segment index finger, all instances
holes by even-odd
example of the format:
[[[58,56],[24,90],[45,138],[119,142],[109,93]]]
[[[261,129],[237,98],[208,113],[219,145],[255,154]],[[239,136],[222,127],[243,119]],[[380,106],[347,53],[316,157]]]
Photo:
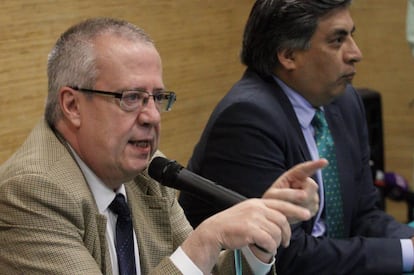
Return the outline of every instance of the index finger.
[[[281,176],[281,181],[286,180],[290,182],[307,180],[305,179],[309,177],[310,177],[316,173],[316,171],[325,167],[328,165],[328,161],[324,158],[312,161],[307,161],[296,165],[287,171]]]

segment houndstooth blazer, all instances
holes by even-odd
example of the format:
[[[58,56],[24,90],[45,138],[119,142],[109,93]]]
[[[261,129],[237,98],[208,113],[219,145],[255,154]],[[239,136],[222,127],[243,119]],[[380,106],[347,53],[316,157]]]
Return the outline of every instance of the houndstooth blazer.
[[[106,218],[99,213],[92,194],[79,167],[62,139],[42,120],[34,129],[19,150],[0,167],[0,274],[95,274],[112,274],[106,238]],[[177,201],[175,190],[159,185],[144,172],[125,185],[139,248],[141,270],[142,274],[181,274],[168,257],[185,239],[192,230]],[[234,274],[234,266],[231,252],[224,253],[214,273],[223,274]],[[245,261],[243,267],[248,266]],[[243,273],[248,274],[250,270]]]

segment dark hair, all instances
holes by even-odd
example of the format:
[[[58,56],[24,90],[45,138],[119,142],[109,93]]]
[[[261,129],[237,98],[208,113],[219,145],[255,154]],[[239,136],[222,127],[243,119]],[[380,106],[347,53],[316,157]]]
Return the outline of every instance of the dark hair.
[[[306,49],[310,47],[309,42],[317,27],[319,18],[331,11],[338,8],[344,8],[350,5],[352,0],[257,0],[254,5],[251,11],[245,27],[242,45],[241,58],[241,62],[248,67],[263,75],[271,75],[279,63],[277,53],[284,49]]]

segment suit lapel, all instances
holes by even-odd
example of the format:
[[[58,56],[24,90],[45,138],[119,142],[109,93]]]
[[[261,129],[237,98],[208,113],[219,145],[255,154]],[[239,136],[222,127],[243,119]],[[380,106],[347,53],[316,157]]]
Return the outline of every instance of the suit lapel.
[[[108,249],[106,235],[106,225],[107,221],[106,217],[100,214],[96,214],[97,227],[99,242],[100,240],[100,253],[97,253],[97,255],[101,254],[100,259],[100,263],[101,269],[103,272],[103,274],[112,274],[112,268],[109,251]]]
[[[293,128],[293,130],[296,134],[291,136],[298,141],[294,143],[299,145],[301,154],[302,154],[303,161],[308,160],[312,160],[304,137],[302,131],[301,126],[291,103],[286,95],[281,88],[275,81],[273,78],[269,77],[267,80],[271,86],[274,94],[282,109],[284,113],[289,120],[290,121],[289,125]]]
[[[173,250],[173,243],[171,226],[168,211],[168,204],[166,199],[162,197],[158,189],[154,188],[154,182],[141,173],[134,181],[126,184],[127,195],[129,204],[132,212],[134,229],[136,234],[139,248],[141,270],[142,274],[148,274],[150,270],[157,266],[163,258],[171,254]]]
[[[284,114],[285,114],[287,118],[291,122],[287,124],[288,128],[290,126],[295,133],[295,134],[289,136],[297,140],[292,144],[298,144],[301,154],[302,161],[306,161],[312,159],[305,139],[303,135],[302,129],[293,107],[289,99],[274,79],[269,77],[267,80],[272,87],[274,91],[275,97],[277,97],[277,101],[279,102]],[[311,234],[314,223],[315,223],[316,215],[310,220],[297,225],[295,226],[300,226],[307,232]],[[314,180],[317,181],[315,177],[314,175]]]
[[[103,274],[112,274],[112,269],[109,252],[107,245],[106,232],[106,226],[107,220],[105,216],[100,214],[95,201],[84,176],[67,143],[60,133],[54,129],[50,128],[48,124],[43,119],[38,125],[34,131],[34,137],[41,137],[45,136],[48,143],[52,149],[48,151],[50,160],[59,158],[60,162],[64,163],[65,170],[67,170],[67,174],[70,174],[72,178],[72,182],[77,182],[76,191],[87,199],[89,207],[85,207],[84,215],[87,217],[91,216],[95,219],[89,219],[90,223],[85,226],[85,234],[83,239],[85,246],[90,252],[93,257],[102,270]],[[63,154],[61,149],[66,150]],[[36,142],[40,144],[43,142]],[[52,154],[59,154],[57,156]]]

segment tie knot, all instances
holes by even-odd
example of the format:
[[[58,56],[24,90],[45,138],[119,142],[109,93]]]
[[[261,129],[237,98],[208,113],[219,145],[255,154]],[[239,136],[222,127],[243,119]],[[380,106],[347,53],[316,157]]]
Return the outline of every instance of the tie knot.
[[[124,195],[118,193],[114,199],[109,206],[109,209],[113,211],[114,213],[118,215],[119,218],[126,218],[130,219],[130,211],[127,203],[125,199]]]
[[[311,123],[313,127],[320,129],[329,127],[328,126],[328,125],[323,111],[319,109],[316,109],[316,111]]]

